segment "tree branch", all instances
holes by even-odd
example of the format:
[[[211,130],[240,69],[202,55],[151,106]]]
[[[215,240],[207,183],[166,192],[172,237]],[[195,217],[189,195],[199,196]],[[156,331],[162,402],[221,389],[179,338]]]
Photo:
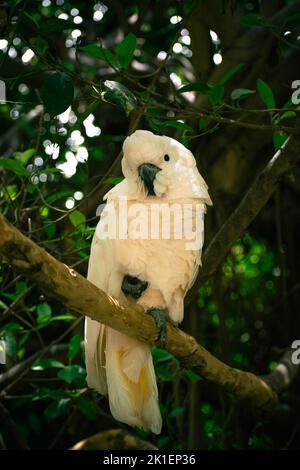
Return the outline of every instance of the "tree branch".
[[[137,305],[121,306],[118,301],[100,290],[79,274],[54,258],[34,242],[23,235],[6,220],[4,216],[0,214],[0,253],[10,264],[30,278],[47,294],[55,297],[70,309],[82,315],[86,315],[127,335],[151,344],[157,343],[158,333],[154,319],[145,313],[141,307]],[[273,405],[276,401],[276,395],[270,387],[261,379],[250,373],[231,368],[214,357],[193,338],[168,322],[167,329],[167,350],[178,358],[184,367],[189,368],[193,367],[204,377],[213,382],[242,397],[248,397],[259,406],[264,408]]]
[[[288,388],[294,380],[298,374],[300,369],[299,364],[293,363],[292,358],[293,353],[295,350],[288,348],[284,353],[278,362],[277,366],[267,375],[261,377],[277,394]]]
[[[124,430],[120,429],[113,429],[107,431],[101,432],[84,439],[73,446],[70,450],[132,450],[136,449],[141,450],[157,450],[158,448],[146,441]]]
[[[36,352],[19,363],[10,368],[7,372],[0,374],[0,391],[4,389],[9,385],[15,381],[15,379],[19,378],[27,373],[30,369],[33,364],[39,359],[46,354],[54,357],[68,350],[68,344],[60,344],[56,345],[51,345],[44,348]]]
[[[204,253],[202,260],[202,266],[197,279],[194,285],[188,294],[187,302],[188,304],[197,293],[199,288],[216,270],[218,266],[224,258],[231,246],[243,233],[264,206],[276,188],[279,180],[283,175],[291,170],[300,158],[300,137],[295,135],[290,137],[270,160],[266,166],[258,175],[243,198],[240,203],[213,238]]]
[[[87,316],[129,336],[150,344],[157,343],[158,333],[154,319],[150,316],[138,305],[121,305],[117,300],[100,290],[75,271],[57,260],[13,226],[0,213],[0,253],[10,264],[35,282],[47,295],[51,295],[78,314]],[[199,278],[201,283],[212,274],[227,252],[233,241],[238,238],[266,202],[272,193],[279,178],[293,167],[300,157],[300,140],[295,136],[289,138],[281,150],[277,152],[257,178],[238,207],[225,223],[210,244],[203,257],[203,266]],[[268,383],[251,373],[232,368],[223,363],[198,344],[195,339],[168,322],[167,329],[167,350],[179,359],[183,367],[194,368],[206,379],[241,397],[247,398],[261,408],[271,408],[276,402],[277,394]]]

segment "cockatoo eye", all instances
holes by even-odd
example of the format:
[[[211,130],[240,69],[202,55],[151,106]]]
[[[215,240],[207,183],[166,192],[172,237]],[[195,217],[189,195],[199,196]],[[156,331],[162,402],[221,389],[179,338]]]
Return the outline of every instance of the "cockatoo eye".
[[[169,161],[170,160],[170,156],[167,154],[164,155],[164,160],[167,161]]]

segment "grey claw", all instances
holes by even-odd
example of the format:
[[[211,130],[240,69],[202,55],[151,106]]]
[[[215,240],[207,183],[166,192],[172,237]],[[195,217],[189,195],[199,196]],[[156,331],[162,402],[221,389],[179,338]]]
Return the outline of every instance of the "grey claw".
[[[158,339],[162,344],[163,346],[166,342],[167,336],[167,327],[166,314],[164,310],[157,308],[151,308],[147,310],[147,313],[151,315],[154,318],[159,331]]]

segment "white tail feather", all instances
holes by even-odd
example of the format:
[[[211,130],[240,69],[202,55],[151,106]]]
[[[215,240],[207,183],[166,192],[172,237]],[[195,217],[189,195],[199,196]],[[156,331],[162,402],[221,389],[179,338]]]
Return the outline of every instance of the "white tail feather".
[[[107,395],[107,388],[105,366],[105,333],[106,327],[98,322],[86,317],[85,322],[85,358],[87,373],[87,383],[89,387],[93,388],[103,395]]]
[[[87,379],[88,385],[103,393],[103,377],[106,381],[111,413],[115,419],[133,426],[137,426],[155,433],[160,434],[162,423],[158,402],[158,393],[150,346],[128,337],[108,327],[101,325],[95,353],[92,364],[89,346],[86,346]],[[88,322],[86,329],[86,343],[90,342],[89,333],[91,326]],[[105,362],[102,354],[105,348]],[[91,334],[95,335],[95,328]],[[105,334],[101,331],[105,328]]]

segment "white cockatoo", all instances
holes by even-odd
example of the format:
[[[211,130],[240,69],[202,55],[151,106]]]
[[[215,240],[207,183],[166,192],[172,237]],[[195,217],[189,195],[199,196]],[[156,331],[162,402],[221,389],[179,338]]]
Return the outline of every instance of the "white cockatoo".
[[[197,169],[195,160],[191,152],[176,140],[166,136],[159,136],[145,130],[138,130],[124,140],[122,166],[125,179],[106,194],[107,204],[103,210],[93,238],[88,270],[88,279],[98,287],[124,304],[135,301],[156,318],[157,324],[161,327],[160,314],[165,312],[170,320],[177,324],[183,320],[185,294],[192,285],[201,263],[201,253],[203,242],[203,219],[206,205],[212,205],[207,186]],[[158,393],[150,346],[86,317],[85,330],[85,349],[88,385],[109,398],[110,410],[115,419],[133,426],[137,426],[160,434],[162,423],[158,400]]]

